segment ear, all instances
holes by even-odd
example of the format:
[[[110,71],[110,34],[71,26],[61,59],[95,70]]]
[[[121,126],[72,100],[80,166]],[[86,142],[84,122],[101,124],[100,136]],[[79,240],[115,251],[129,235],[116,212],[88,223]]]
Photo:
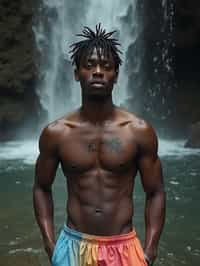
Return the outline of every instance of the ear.
[[[79,77],[79,73],[77,68],[75,68],[74,71],[74,77],[76,81],[80,81]]]

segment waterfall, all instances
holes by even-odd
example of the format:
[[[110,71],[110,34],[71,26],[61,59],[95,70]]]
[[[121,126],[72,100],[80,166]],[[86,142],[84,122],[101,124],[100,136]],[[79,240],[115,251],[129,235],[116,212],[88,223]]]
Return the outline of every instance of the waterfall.
[[[40,55],[40,75],[38,85],[38,93],[43,107],[48,113],[48,122],[74,109],[80,105],[80,88],[79,83],[75,82],[73,76],[73,68],[71,67],[68,53],[70,44],[77,40],[75,34],[80,33],[83,26],[88,26],[95,30],[95,24],[102,23],[102,27],[108,31],[117,30],[117,37],[122,45],[123,57],[122,55],[123,64],[120,69],[118,84],[115,86],[113,95],[114,101],[117,105],[121,105],[128,99],[128,88],[127,90],[128,78],[126,64],[127,60],[126,55],[129,46],[136,41],[138,32],[138,27],[136,11],[137,0],[122,0],[108,1],[86,0],[80,2],[76,2],[72,0],[41,0],[40,6],[38,12],[34,29],[37,44]]]

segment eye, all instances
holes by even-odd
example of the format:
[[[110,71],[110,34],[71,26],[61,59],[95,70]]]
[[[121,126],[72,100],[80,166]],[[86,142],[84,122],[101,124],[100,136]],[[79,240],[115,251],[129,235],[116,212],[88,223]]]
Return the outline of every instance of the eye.
[[[93,66],[92,62],[88,61],[87,61],[85,65],[87,69],[88,68],[89,69],[93,67]]]
[[[109,70],[113,67],[112,66],[111,64],[107,62],[108,63],[104,63],[103,67],[107,70]]]
[[[92,64],[91,63],[87,63],[86,67],[89,68],[93,67],[92,66]]]

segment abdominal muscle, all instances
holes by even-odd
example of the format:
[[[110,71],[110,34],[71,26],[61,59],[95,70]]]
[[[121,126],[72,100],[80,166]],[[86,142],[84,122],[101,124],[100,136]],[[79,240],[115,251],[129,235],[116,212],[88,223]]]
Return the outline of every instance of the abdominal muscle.
[[[132,194],[132,187],[134,185],[129,182],[116,182],[119,183],[112,186],[100,185],[95,182],[87,182],[89,186],[82,186],[73,182],[73,185],[68,182],[68,186],[67,219],[67,224],[70,228],[74,229],[83,233],[95,235],[108,236],[112,235],[125,234],[132,230],[133,205]],[[119,178],[115,178],[115,180]]]

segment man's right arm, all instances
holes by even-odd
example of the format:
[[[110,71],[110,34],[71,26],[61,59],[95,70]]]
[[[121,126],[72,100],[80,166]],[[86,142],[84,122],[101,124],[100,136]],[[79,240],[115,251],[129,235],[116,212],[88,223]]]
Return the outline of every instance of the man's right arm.
[[[34,208],[36,219],[41,231],[45,248],[50,260],[52,255],[55,244],[54,226],[53,215],[53,203],[52,192],[51,187],[55,178],[57,168],[59,163],[57,151],[57,135],[53,126],[49,126],[44,129],[41,135],[39,143],[39,147],[40,153],[37,160],[35,170],[35,180],[33,188],[33,200]]]

